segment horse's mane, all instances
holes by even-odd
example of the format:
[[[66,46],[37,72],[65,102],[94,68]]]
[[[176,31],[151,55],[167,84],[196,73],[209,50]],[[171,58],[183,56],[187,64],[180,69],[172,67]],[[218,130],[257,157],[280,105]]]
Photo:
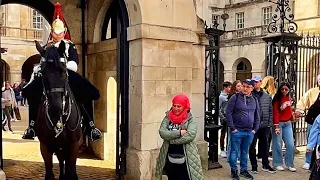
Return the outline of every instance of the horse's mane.
[[[52,62],[55,68],[57,68],[61,66],[62,65],[60,60],[60,56],[58,50],[59,49],[53,46],[51,46],[46,49],[46,53],[44,59],[45,57],[46,61],[50,60],[54,61]]]

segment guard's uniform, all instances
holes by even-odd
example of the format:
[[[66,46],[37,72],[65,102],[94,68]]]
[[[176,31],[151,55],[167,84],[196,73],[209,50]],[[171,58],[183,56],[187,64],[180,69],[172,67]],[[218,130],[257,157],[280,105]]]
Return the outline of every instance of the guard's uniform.
[[[94,126],[93,115],[93,109],[92,100],[98,100],[100,96],[99,94],[99,90],[94,87],[90,82],[77,73],[76,73],[79,61],[77,52],[76,47],[69,39],[64,39],[59,42],[55,42],[51,40],[44,47],[44,51],[48,45],[52,46],[59,47],[61,41],[65,41],[66,49],[64,55],[67,60],[68,78],[68,82],[76,100],[81,108],[83,117],[83,123],[86,128],[86,132],[93,141],[101,138],[101,132]],[[29,126],[24,135],[22,139],[33,139],[36,134],[35,130],[37,125],[36,122],[38,113],[39,105],[40,105],[43,91],[42,83],[40,78],[38,78],[38,73],[40,69],[40,65],[36,65],[35,67],[29,83],[25,86],[22,92],[23,96],[28,99],[29,107]],[[58,18],[62,18],[61,5],[57,3],[55,11],[55,17],[57,18],[54,22],[61,20]],[[65,38],[70,36],[66,34]],[[60,12],[56,13],[60,8]],[[54,23],[53,26],[54,29]]]

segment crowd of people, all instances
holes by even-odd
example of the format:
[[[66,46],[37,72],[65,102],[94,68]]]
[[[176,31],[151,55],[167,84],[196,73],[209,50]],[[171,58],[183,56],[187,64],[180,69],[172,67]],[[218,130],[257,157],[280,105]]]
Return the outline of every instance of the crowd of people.
[[[271,76],[267,76],[263,79],[259,76],[255,76],[251,79],[248,79],[242,82],[237,80],[233,83],[227,82],[223,82],[223,90],[219,97],[219,119],[222,126],[220,138],[221,157],[226,158],[230,166],[232,179],[238,180],[239,176],[248,179],[253,179],[253,174],[258,173],[258,159],[262,159],[262,165],[261,170],[266,172],[273,173],[287,169],[292,172],[296,171],[294,164],[294,158],[295,150],[292,123],[297,121],[302,115],[306,114],[305,118],[308,125],[308,143],[306,155],[306,160],[303,168],[310,171],[320,169],[312,167],[317,158],[317,149],[320,144],[320,135],[318,139],[320,132],[320,116],[317,118],[320,112],[320,94],[319,87],[313,88],[306,92],[294,108],[289,94],[291,90],[290,84],[286,82],[281,83],[277,90],[275,87],[274,78]],[[248,157],[249,157],[252,170],[248,172]],[[240,172],[238,172],[237,161],[240,161]],[[285,146],[285,153],[283,159],[283,141]],[[317,78],[318,85],[320,86],[320,74]],[[226,134],[228,134],[226,141],[228,145],[225,145]],[[314,121],[318,125],[312,125]],[[272,164],[268,161],[272,159]],[[258,140],[258,150],[256,149],[257,145]]]
[[[7,132],[13,133],[12,127],[11,125],[11,121],[20,121],[21,119],[18,106],[19,102],[21,106],[27,106],[25,97],[23,99],[22,92],[22,88],[27,84],[25,80],[23,79],[21,83],[16,82],[11,85],[8,81],[3,83],[2,92],[2,100],[1,98],[2,106],[2,130],[6,132],[6,130],[5,126],[7,126],[9,131]]]

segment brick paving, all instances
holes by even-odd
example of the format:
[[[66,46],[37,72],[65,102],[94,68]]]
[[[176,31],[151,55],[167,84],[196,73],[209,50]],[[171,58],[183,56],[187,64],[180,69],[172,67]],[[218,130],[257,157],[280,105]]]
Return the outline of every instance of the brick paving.
[[[10,134],[6,132],[3,132],[4,166],[4,171],[6,174],[8,180],[40,180],[44,179],[44,166],[39,147],[39,142],[36,140],[32,141],[20,139],[28,123],[24,119],[19,122],[12,122],[15,134]],[[114,179],[115,171],[112,166],[104,161],[96,159],[96,158],[89,155],[83,155],[79,157],[77,164],[77,171],[80,180],[84,180],[88,179],[93,180],[109,180]],[[289,172],[288,170],[274,174],[270,174],[266,172],[261,171],[261,164],[260,162],[259,174],[254,175],[256,180],[283,180],[288,179],[307,180],[310,174],[301,168],[304,163],[304,147],[298,149],[302,152],[295,157],[295,167],[297,168],[297,172]],[[230,168],[225,159],[220,158],[219,162],[223,165],[223,168],[212,170],[205,172],[205,180],[226,180],[230,179]],[[54,172],[57,179],[58,176],[58,162],[55,156],[54,158]],[[25,108],[21,106],[23,117],[26,117],[24,109]]]

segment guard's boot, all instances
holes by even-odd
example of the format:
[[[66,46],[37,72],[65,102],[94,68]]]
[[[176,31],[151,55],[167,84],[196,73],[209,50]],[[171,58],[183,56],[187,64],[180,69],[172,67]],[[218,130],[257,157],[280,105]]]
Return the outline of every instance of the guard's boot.
[[[101,139],[102,134],[100,130],[99,129],[95,127],[93,119],[93,108],[92,101],[90,101],[86,103],[82,103],[83,117],[83,123],[86,127],[86,133],[88,136],[92,141],[96,141],[100,139]]]
[[[93,142],[101,139],[102,135],[101,131],[97,128],[95,127],[93,121],[90,121],[89,124],[90,127],[88,127],[90,130],[88,135],[89,137]]]
[[[35,138],[36,134],[34,129],[35,121],[33,120],[31,120],[29,124],[29,126],[25,131],[23,136],[22,139],[28,139],[33,140]]]

